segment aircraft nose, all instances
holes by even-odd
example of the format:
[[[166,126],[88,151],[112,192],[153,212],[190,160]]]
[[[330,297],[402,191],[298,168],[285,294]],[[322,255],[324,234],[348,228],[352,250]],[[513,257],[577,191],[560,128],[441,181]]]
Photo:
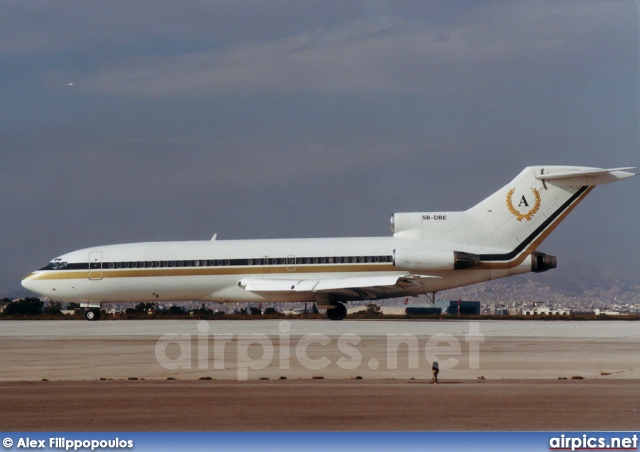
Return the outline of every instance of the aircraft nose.
[[[26,289],[37,293],[35,289],[36,284],[34,280],[32,278],[34,274],[32,273],[27,276],[21,281],[21,285]]]

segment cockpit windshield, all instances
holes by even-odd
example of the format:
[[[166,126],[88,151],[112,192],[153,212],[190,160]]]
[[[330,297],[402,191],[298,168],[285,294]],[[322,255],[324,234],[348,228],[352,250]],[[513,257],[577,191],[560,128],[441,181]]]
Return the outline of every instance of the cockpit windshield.
[[[56,270],[65,268],[68,264],[67,262],[57,261],[55,260],[50,262],[43,268],[46,270]]]

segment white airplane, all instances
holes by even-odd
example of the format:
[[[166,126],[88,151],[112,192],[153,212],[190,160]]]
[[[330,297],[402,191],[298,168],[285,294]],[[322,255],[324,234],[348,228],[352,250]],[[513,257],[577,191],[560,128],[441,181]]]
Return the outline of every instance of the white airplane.
[[[556,257],[537,251],[538,246],[595,186],[622,180],[636,175],[627,168],[606,169],[566,166],[539,166],[525,168],[515,179],[479,204],[464,212],[395,213],[391,218],[392,237],[246,240],[225,241],[214,238],[209,241],[138,243],[100,246],[71,252],[56,258],[24,279],[22,285],[33,292],[56,299],[81,303],[88,320],[99,318],[101,303],[127,302],[198,301],[225,303],[234,302],[316,302],[319,309],[326,309],[329,320],[342,320],[346,315],[345,302],[419,295],[529,272],[543,272],[556,267]]]

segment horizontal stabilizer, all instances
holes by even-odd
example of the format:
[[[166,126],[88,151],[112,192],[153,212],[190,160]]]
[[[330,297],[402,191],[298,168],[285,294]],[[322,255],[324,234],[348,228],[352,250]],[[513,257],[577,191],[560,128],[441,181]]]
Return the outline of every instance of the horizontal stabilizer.
[[[562,185],[583,186],[592,186],[615,182],[621,180],[638,175],[627,171],[635,169],[634,167],[626,167],[624,168],[605,169],[595,168],[582,168],[568,169],[564,168],[556,172],[552,170],[549,172],[544,172],[534,177],[538,180],[548,181]]]

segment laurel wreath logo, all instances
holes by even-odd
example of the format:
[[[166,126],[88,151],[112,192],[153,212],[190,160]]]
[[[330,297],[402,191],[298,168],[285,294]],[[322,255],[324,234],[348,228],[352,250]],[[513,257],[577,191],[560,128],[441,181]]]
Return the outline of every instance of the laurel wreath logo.
[[[537,212],[541,206],[541,197],[539,191],[534,188],[531,188],[535,198],[535,202],[533,208],[526,213],[522,214],[514,207],[512,201],[512,197],[516,189],[512,188],[508,193],[506,198],[507,206],[510,212],[516,217],[518,221],[522,221],[525,218],[528,222]]]

